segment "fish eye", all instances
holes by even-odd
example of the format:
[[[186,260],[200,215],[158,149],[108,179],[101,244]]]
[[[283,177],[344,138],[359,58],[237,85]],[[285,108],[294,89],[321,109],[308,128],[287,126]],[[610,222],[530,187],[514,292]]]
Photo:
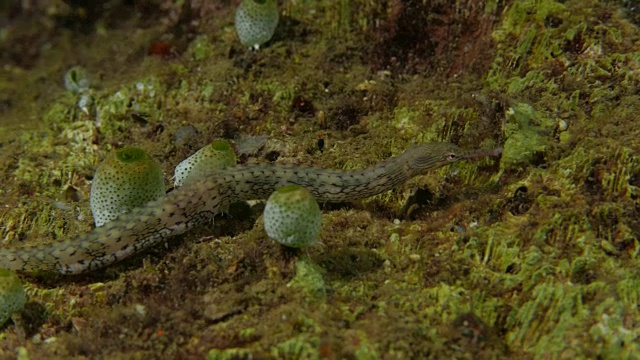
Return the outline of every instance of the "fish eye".
[[[458,159],[458,156],[454,153],[447,153],[449,154],[445,154],[445,159],[448,161],[454,161]]]

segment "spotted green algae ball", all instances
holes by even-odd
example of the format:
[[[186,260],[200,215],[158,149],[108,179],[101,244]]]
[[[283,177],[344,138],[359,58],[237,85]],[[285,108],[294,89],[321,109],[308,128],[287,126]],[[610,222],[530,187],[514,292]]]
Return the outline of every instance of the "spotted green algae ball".
[[[24,307],[26,299],[25,291],[22,282],[16,274],[6,269],[0,269],[0,325],[4,324],[13,314],[21,311]]]
[[[236,158],[234,150],[228,142],[223,140],[216,140],[199,150],[191,156],[181,162],[175,169],[175,177],[174,186],[182,186],[185,182],[199,179],[216,170],[235,165],[236,163]]]
[[[272,38],[279,21],[279,15],[276,0],[243,0],[237,9],[235,20],[236,31],[242,44],[257,49]]]
[[[113,220],[119,215],[165,195],[165,191],[163,175],[161,168],[144,150],[132,147],[126,147],[116,151],[108,157],[101,163],[96,171],[92,184],[90,196],[90,205],[96,226],[101,226],[108,222]]]
[[[321,227],[321,213],[318,203],[310,192],[302,187],[297,185],[288,185],[277,190],[268,198],[264,211],[264,224],[265,230],[268,236],[283,245],[298,248],[314,244],[317,240]]]
[[[65,89],[74,94],[78,94],[89,90],[90,82],[90,78],[88,72],[83,68],[79,66],[74,66],[65,73],[64,78]]]

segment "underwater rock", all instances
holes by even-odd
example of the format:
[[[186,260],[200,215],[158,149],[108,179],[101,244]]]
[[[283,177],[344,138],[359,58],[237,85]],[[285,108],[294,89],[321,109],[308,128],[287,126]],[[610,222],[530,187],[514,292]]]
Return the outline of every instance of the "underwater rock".
[[[200,135],[198,131],[194,126],[190,125],[186,125],[181,127],[177,129],[173,135],[173,143],[177,146],[181,146],[196,142]]]

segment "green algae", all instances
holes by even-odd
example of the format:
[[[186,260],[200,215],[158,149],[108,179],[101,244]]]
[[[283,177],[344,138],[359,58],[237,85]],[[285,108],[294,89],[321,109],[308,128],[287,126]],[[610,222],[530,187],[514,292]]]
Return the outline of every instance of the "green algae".
[[[172,130],[189,123],[206,136],[196,148],[213,138],[266,133],[285,142],[280,160],[345,169],[360,168],[400,152],[412,142],[453,141],[467,147],[504,147],[503,159],[464,163],[429,174],[406,186],[423,188],[426,199],[417,199],[411,219],[391,224],[409,197],[400,189],[325,214],[330,227],[322,236],[329,249],[310,248],[308,261],[287,253],[266,240],[254,217],[216,219],[215,225],[107,270],[69,281],[27,277],[29,299],[43,307],[39,313],[44,323],[34,331],[42,338],[57,338],[50,344],[35,344],[31,338],[19,340],[12,329],[4,329],[2,355],[12,355],[19,345],[34,359],[54,351],[61,356],[151,357],[161,352],[174,357],[244,358],[251,357],[406,358],[430,355],[436,357],[580,357],[631,358],[637,352],[638,278],[635,264],[639,252],[637,215],[640,171],[637,140],[638,31],[612,3],[592,1],[513,1],[502,8],[495,0],[479,5],[483,14],[500,14],[491,27],[495,48],[486,51],[488,70],[480,75],[443,79],[428,72],[410,76],[391,66],[382,71],[367,52],[385,30],[394,29],[393,16],[399,10],[384,2],[284,2],[282,14],[290,17],[275,43],[258,55],[239,53],[233,46],[231,6],[217,9],[215,27],[205,19],[179,59],[133,61],[158,29],[112,29],[101,24],[104,47],[92,45],[91,56],[76,39],[72,55],[46,55],[56,69],[13,71],[2,78],[3,93],[14,94],[20,89],[6,80],[21,74],[23,89],[57,89],[58,95],[40,97],[39,111],[9,110],[9,125],[29,118],[44,119],[42,128],[3,143],[3,179],[8,186],[0,191],[3,243],[17,246],[67,238],[90,229],[86,194],[96,163],[115,146],[133,145],[149,149],[161,159],[166,173],[187,156],[170,143]],[[97,117],[79,110],[76,98],[62,91],[61,76],[70,64],[81,63],[100,79],[92,94]],[[218,292],[228,311],[219,318],[202,320],[204,295]],[[317,114],[303,117],[290,114],[296,95],[313,102]],[[68,185],[84,195],[79,202],[55,203]],[[423,61],[451,63],[440,47]],[[344,115],[348,107],[358,116],[327,120],[327,114]],[[143,319],[134,313],[134,304],[144,304],[147,314]],[[22,90],[15,99],[37,99],[32,93]],[[469,101],[470,93],[486,96],[490,101]],[[475,2],[455,2],[471,13]],[[378,83],[358,91],[358,85],[373,79]],[[468,18],[450,19],[438,14],[452,25]],[[317,150],[318,137],[325,141],[324,151]],[[145,133],[160,124],[165,132]],[[438,34],[429,34],[429,40],[436,44]],[[558,134],[560,121],[567,129]],[[127,47],[116,45],[127,38]],[[410,8],[416,2],[400,2]]]
[[[11,317],[23,311],[26,300],[26,294],[23,283],[15,273],[4,269],[0,269],[0,325],[4,325]]]
[[[503,171],[518,170],[525,166],[530,164],[546,150],[549,138],[552,132],[555,127],[555,123],[549,119],[544,118],[540,113],[536,113],[534,109],[529,105],[520,103],[513,106],[506,112],[507,118],[507,122],[505,130],[506,140],[500,164]]]
[[[105,93],[96,99],[95,111],[96,115],[95,122],[105,136],[114,136],[118,133],[127,132],[131,122],[130,116],[135,115],[143,117],[145,121],[154,122],[158,122],[162,120],[162,98],[165,91],[163,83],[157,78],[152,77],[141,79],[134,82]]]
[[[306,334],[304,334],[278,344],[271,349],[270,354],[276,359],[321,359],[318,349],[319,339],[316,337],[311,337]]]
[[[90,77],[88,73],[83,67],[75,66],[68,70],[65,74],[64,78],[64,82],[66,90],[74,94],[76,94],[88,91],[91,82]]]
[[[202,35],[195,38],[191,43],[189,47],[188,51],[192,56],[194,60],[199,62],[206,61],[214,55],[212,41],[207,35]]]
[[[208,351],[207,360],[229,360],[240,359],[251,358],[251,351],[244,349],[239,348],[235,349],[213,350]]]
[[[289,286],[299,288],[305,295],[308,300],[321,300],[326,298],[326,293],[327,291],[323,273],[325,271],[317,265],[313,264],[309,259],[301,259],[296,262],[296,276],[286,285]]]

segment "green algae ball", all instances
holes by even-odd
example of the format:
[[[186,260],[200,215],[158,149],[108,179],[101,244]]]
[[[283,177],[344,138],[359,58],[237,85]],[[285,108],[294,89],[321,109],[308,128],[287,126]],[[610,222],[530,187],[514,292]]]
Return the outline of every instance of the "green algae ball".
[[[264,211],[264,224],[265,230],[268,236],[283,245],[296,248],[303,247],[316,243],[321,227],[321,213],[318,203],[310,192],[302,187],[297,185],[288,185],[277,190],[268,198]]]
[[[199,150],[191,156],[181,162],[175,169],[175,177],[174,184],[176,187],[181,186],[186,182],[201,179],[214,170],[225,168],[236,164],[236,158],[234,150],[228,142],[223,140],[216,140]]]
[[[22,311],[25,305],[26,297],[25,291],[22,282],[16,274],[6,269],[0,269],[0,325],[4,324],[13,314]]]
[[[113,220],[121,214],[125,213],[150,201],[160,198],[165,195],[164,179],[161,167],[143,150],[131,147],[126,147],[116,151],[104,160],[97,169],[93,180],[90,195],[90,207],[97,227],[101,226],[108,222]]]
[[[74,94],[85,92],[89,90],[90,84],[90,77],[87,71],[83,68],[79,66],[74,66],[65,73],[64,78],[64,82],[66,90]]]
[[[257,49],[263,44],[271,39],[276,29],[279,19],[277,4],[275,0],[243,0],[237,9],[235,19],[235,25],[237,34],[242,44]]]

